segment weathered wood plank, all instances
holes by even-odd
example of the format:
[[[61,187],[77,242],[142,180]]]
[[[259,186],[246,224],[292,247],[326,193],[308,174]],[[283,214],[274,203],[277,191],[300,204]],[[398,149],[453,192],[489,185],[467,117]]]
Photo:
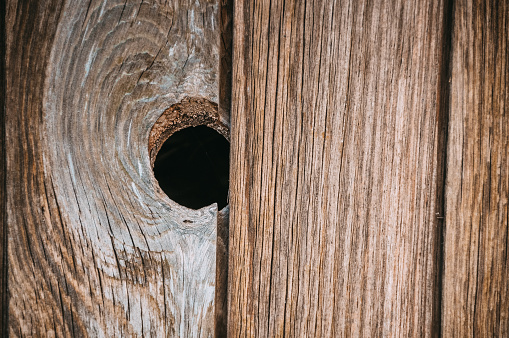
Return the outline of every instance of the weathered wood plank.
[[[509,116],[508,111],[509,91],[509,4],[505,1],[477,1],[457,0],[454,6],[454,27],[453,34],[450,115],[447,158],[445,258],[443,297],[443,335],[462,337],[487,336],[509,337],[509,236],[508,204],[509,190]]]
[[[164,110],[187,97],[218,103],[219,39],[219,4],[215,1],[204,0],[146,1],[131,0],[85,1],[11,1],[7,2],[7,103],[6,108],[8,197],[9,329],[12,336],[213,336],[214,316],[217,206],[213,205],[199,210],[187,209],[170,200],[159,188],[152,172],[148,151],[148,138],[152,126]]]
[[[436,322],[439,300],[438,262],[440,233],[437,202],[443,182],[441,164],[444,148],[437,102],[440,83],[443,14],[444,4],[439,1],[281,1],[240,0],[235,2],[232,120],[231,179],[230,185],[229,334],[263,337],[284,336],[428,336],[438,333]]]
[[[8,266],[7,261],[7,220],[6,205],[7,201],[6,188],[6,167],[5,146],[6,142],[5,135],[5,82],[5,65],[6,43],[5,39],[6,35],[5,28],[6,19],[5,15],[6,11],[6,1],[0,1],[0,219],[1,217],[0,226],[0,337],[6,337],[8,332],[8,313],[7,270]]]
[[[62,6],[61,1],[56,0],[42,3],[7,1],[6,18],[6,114],[5,118],[6,136],[10,147],[6,147],[7,169],[7,225],[9,233],[8,248],[8,271],[9,295],[11,299],[26,293],[26,302],[15,306],[9,300],[9,332],[11,336],[40,335],[53,329],[58,336],[69,335],[75,327],[75,332],[80,329],[71,325],[71,312],[68,306],[70,294],[64,280],[58,272],[61,260],[56,262],[52,260],[41,266],[41,260],[46,261],[46,244],[58,242],[64,243],[57,232],[49,237],[50,243],[45,243],[42,234],[45,228],[43,204],[40,197],[45,195],[44,189],[40,140],[41,134],[42,106],[45,71]],[[39,317],[38,325],[23,326],[25,322],[35,316]],[[14,258],[22,260],[15,264],[24,270],[17,279],[17,268],[11,265]],[[46,28],[39,31],[38,27]]]
[[[218,218],[217,233],[216,262],[216,296],[215,300],[216,310],[216,326],[215,337],[227,337],[228,303],[228,257],[229,235],[229,206],[221,210]],[[220,113],[228,119],[226,124],[230,125],[232,65],[233,12],[233,0],[220,0],[220,32],[219,50],[220,54],[219,73],[219,101],[218,108]],[[235,171],[235,168],[230,169]]]

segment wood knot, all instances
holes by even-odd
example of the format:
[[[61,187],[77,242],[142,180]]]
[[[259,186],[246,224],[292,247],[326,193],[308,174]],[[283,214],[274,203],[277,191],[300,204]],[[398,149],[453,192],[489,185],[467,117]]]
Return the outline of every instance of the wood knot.
[[[150,160],[154,175],[162,191],[172,200],[182,206],[196,210],[217,203],[220,210],[228,204],[229,176],[229,128],[222,121],[217,104],[204,99],[188,98],[166,109],[156,122],[151,131],[148,144]]]

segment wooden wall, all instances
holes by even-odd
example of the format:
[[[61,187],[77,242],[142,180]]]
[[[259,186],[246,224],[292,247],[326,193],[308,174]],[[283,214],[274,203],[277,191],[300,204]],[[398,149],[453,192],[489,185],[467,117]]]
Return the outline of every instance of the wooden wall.
[[[23,336],[145,336],[225,336],[227,317],[229,336],[366,336],[507,336],[509,332],[509,160],[509,74],[509,4],[495,0],[311,0],[200,0],[148,1],[0,0],[0,81],[0,200],[3,223],[0,229],[0,335]],[[195,212],[180,206],[163,195],[152,174],[148,150],[149,131],[165,108],[195,97],[217,106],[217,120],[231,126],[230,216],[213,205]]]
[[[504,1],[245,1],[236,1],[235,9],[232,111],[232,171],[231,184],[229,325],[232,336],[437,336],[506,336],[509,325],[508,214],[508,116],[507,112],[508,8]]]

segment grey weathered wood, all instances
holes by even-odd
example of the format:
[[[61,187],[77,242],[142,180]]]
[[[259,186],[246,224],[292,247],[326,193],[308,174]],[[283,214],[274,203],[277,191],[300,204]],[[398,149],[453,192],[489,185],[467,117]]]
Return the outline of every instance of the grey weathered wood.
[[[440,220],[438,200],[443,147],[439,114],[438,93],[441,87],[439,71],[442,58],[444,2],[440,1],[376,1],[339,0],[307,1],[277,0],[267,1],[239,0],[235,2],[232,110],[232,137],[230,199],[229,334],[263,337],[286,336],[296,337],[363,336],[429,336],[439,333],[439,286]]]
[[[219,41],[219,4],[215,1],[202,0],[146,1],[22,1],[8,0],[7,5],[6,109],[8,198],[9,330],[13,336],[82,336],[211,336],[214,332],[214,315],[217,206],[213,205],[199,210],[187,209],[170,200],[159,188],[152,172],[148,150],[148,139],[152,126],[164,110],[188,97],[218,103]],[[227,115],[220,118],[227,124]]]
[[[507,107],[509,8],[505,1],[456,1],[450,13],[451,1],[325,1],[237,1],[235,7],[235,60],[233,88],[232,218],[229,293],[230,336],[431,336],[508,335],[509,305],[508,218],[507,214],[509,149]],[[210,110],[222,128],[229,124],[231,39],[231,1],[184,0],[160,1],[9,1],[2,12],[1,42],[0,85],[0,133],[0,202],[3,221],[0,230],[0,335],[25,336],[141,336],[209,336],[226,334],[226,296],[228,241],[228,207],[219,212],[212,205],[197,212],[179,206],[162,194],[151,173],[148,133],[165,109],[189,103],[219,108]],[[447,181],[443,176],[447,141]],[[450,36],[450,19],[454,18],[454,33]],[[447,219],[444,239],[442,235],[443,218]]]
[[[454,24],[452,44],[450,117],[447,156],[445,258],[443,298],[442,332],[444,337],[509,337],[509,216],[508,212],[509,182],[509,2],[503,1],[456,0],[454,6]]]

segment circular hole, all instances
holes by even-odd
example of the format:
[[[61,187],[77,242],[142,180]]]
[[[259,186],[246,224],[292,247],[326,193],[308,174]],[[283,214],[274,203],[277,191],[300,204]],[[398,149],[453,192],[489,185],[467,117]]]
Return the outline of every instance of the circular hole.
[[[217,202],[219,211],[227,205],[229,182],[229,142],[223,136],[213,129],[203,125],[199,126],[184,128],[171,135],[164,143],[157,154],[153,165],[154,174],[161,188],[169,198],[183,206],[193,209],[198,209]]]

